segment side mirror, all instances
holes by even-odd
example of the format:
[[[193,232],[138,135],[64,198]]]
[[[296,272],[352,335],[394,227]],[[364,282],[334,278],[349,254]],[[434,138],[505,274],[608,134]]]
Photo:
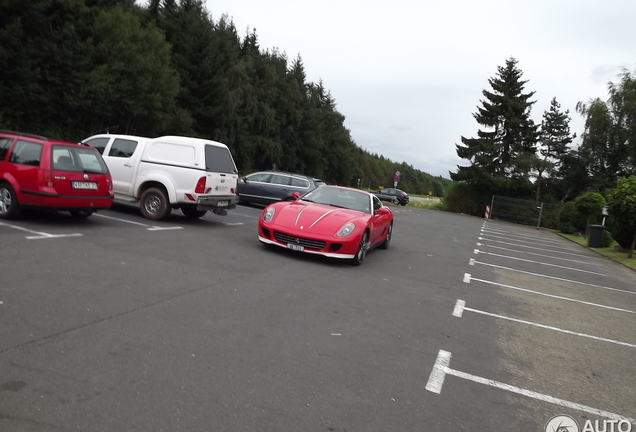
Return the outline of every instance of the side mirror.
[[[300,193],[298,192],[293,192],[291,195],[291,197],[295,200],[299,199],[300,197]]]
[[[389,209],[386,207],[382,207],[380,208],[373,213],[376,215],[387,215],[391,213]]]

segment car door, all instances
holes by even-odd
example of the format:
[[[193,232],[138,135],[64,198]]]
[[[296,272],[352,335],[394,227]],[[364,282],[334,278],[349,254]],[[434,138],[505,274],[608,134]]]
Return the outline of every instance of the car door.
[[[390,219],[390,215],[381,215],[377,214],[377,210],[383,207],[383,205],[379,198],[373,195],[373,208],[374,214],[371,222],[372,226],[370,236],[371,245],[381,241],[384,237],[384,233],[388,226]]]
[[[10,150],[8,161],[5,168],[8,174],[12,176],[18,183],[19,191],[15,191],[22,196],[20,198],[20,203],[26,205],[38,205],[39,189],[38,181],[40,170],[40,164],[43,147],[42,144],[18,139]]]
[[[268,202],[275,202],[283,200],[291,194],[290,190],[291,182],[291,176],[286,175],[282,174],[273,174],[268,184],[266,184],[264,188],[265,190],[264,195]]]
[[[109,153],[102,156],[109,169],[112,177],[114,194],[128,196],[132,196],[134,180],[138,164],[139,157],[141,150],[138,140],[130,138],[116,138],[104,149]]]
[[[264,200],[263,196],[264,194],[264,188],[271,177],[271,173],[256,173],[249,175],[239,181],[238,190],[238,194],[242,202],[247,202],[262,203]]]

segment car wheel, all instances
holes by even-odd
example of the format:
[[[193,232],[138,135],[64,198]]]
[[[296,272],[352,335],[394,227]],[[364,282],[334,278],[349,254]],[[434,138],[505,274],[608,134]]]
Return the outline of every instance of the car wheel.
[[[366,253],[369,247],[368,240],[369,233],[366,230],[361,238],[355,255],[351,262],[353,265],[357,266],[361,265],[366,255]]]
[[[161,188],[149,188],[142,193],[140,201],[140,208],[143,216],[148,219],[157,221],[165,219],[169,215],[171,210],[166,193]]]
[[[0,186],[0,219],[13,219],[19,216],[21,210],[18,203],[16,195],[13,189],[10,185],[6,183],[2,183]]]
[[[397,197],[393,197],[391,201],[394,205],[399,205],[400,203],[399,199]]]
[[[80,210],[73,210],[68,212],[74,217],[77,218],[87,218],[91,216],[93,212],[93,210],[89,209],[82,209]]]
[[[184,206],[185,207],[181,207],[181,210],[184,215],[188,218],[199,218],[205,215],[208,212],[205,210],[197,210],[196,207],[192,207]]]
[[[392,236],[393,223],[392,221],[388,228],[387,233],[383,242],[380,246],[381,249],[388,249],[389,247]]]
[[[406,201],[402,201],[400,204],[403,206],[406,206],[407,204],[407,202]]]

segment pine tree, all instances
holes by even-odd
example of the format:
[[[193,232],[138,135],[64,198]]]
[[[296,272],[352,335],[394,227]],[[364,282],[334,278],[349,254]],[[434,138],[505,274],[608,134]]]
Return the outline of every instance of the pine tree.
[[[479,129],[476,138],[461,137],[462,144],[456,145],[458,156],[471,162],[469,167],[458,166],[458,173],[450,173],[453,180],[469,183],[479,188],[504,193],[525,188],[529,182],[529,175],[536,162],[537,127],[530,118],[530,110],[535,101],[530,101],[535,92],[524,93],[524,87],[527,82],[521,79],[523,73],[517,66],[517,59],[509,58],[504,67],[500,66],[496,76],[488,80],[493,91],[483,90],[484,100],[480,101],[482,105],[472,117],[486,130]]]
[[[553,97],[549,110],[544,112],[539,137],[539,152],[541,156],[541,161],[537,165],[536,200],[539,201],[541,192],[541,184],[544,172],[548,178],[555,177],[563,166],[563,159],[568,151],[568,147],[576,136],[576,134],[571,134],[569,123],[571,119],[569,116],[569,110],[561,111],[561,105]]]

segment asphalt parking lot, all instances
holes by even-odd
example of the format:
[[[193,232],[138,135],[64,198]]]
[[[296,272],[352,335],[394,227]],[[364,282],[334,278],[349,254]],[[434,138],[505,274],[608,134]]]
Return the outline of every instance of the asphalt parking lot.
[[[394,235],[389,251],[372,250],[361,267],[261,245],[255,235],[260,208],[241,206],[224,217],[209,214],[200,220],[187,220],[176,210],[168,220],[156,223],[142,218],[137,209],[119,206],[81,221],[64,214],[28,214],[21,220],[0,223],[0,431],[454,431],[497,430],[542,431],[552,416],[566,413],[578,421],[606,419],[629,421],[636,416],[636,273],[549,232],[458,215],[405,207],[396,208]]]

